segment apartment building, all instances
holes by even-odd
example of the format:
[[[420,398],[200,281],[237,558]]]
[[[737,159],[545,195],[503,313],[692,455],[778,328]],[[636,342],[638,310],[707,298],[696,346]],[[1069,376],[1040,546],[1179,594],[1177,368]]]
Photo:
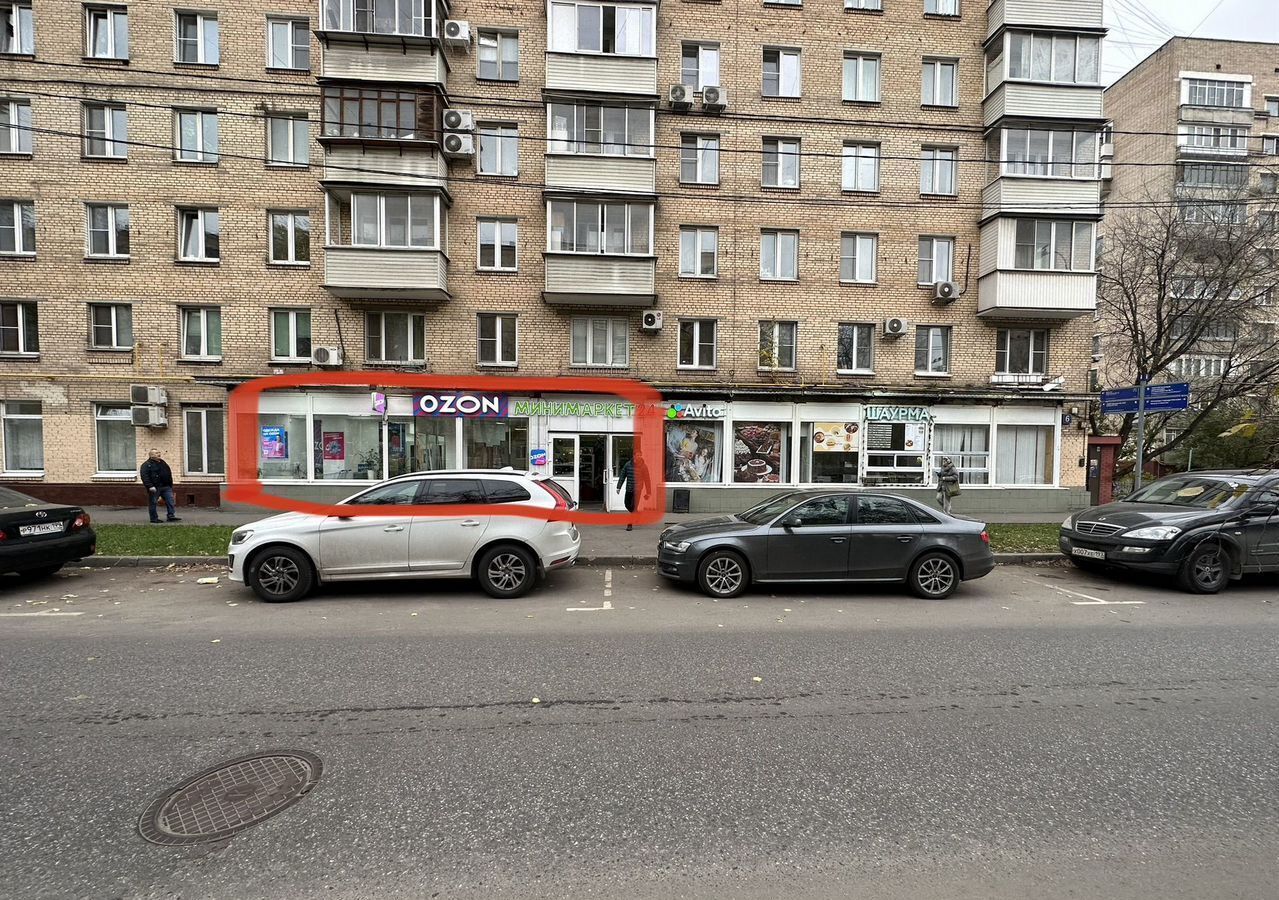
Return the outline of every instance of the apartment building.
[[[964,476],[966,509],[1022,508],[1065,509],[1085,502],[1082,419],[1095,288],[1093,233],[1099,209],[1101,2],[913,0],[692,0],[486,4],[396,0],[274,0],[199,4],[0,1],[0,366],[4,477],[39,495],[103,502],[141,502],[135,469],[151,445],[167,451],[187,502],[217,503],[226,472],[226,392],[263,374],[345,371],[620,377],[654,384],[665,399],[668,503],[694,510],[741,509],[782,485],[848,483],[928,491],[937,457],[951,455]],[[531,466],[551,472],[585,505],[618,506],[609,481],[633,448],[633,409],[608,397],[532,396],[513,381],[509,393],[469,398],[322,387],[267,395],[261,404],[257,476],[276,494],[331,500],[372,479],[433,466]]]

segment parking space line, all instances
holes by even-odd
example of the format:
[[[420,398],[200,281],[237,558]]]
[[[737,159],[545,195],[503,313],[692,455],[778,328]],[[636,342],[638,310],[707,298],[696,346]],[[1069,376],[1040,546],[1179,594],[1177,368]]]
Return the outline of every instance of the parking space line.
[[[1054,585],[1048,585],[1053,589],[1071,596],[1084,598],[1080,600],[1071,601],[1073,605],[1144,605],[1146,601],[1111,601],[1101,598],[1067,589]]]
[[[34,612],[8,613],[0,613],[0,617],[40,617],[69,616],[73,617],[83,615],[83,612],[71,612],[48,610],[42,610]]]

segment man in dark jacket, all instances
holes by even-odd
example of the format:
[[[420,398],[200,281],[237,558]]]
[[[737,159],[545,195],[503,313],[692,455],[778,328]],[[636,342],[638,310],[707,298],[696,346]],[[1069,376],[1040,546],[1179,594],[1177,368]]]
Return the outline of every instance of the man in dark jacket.
[[[637,487],[642,496],[647,496],[649,487],[647,477],[647,471],[640,457],[638,447],[636,447],[632,458],[625,463],[619,475],[617,483],[617,490],[624,492],[624,503],[628,512],[634,512],[636,508],[636,499]],[[626,530],[631,532],[633,525],[627,524]]]
[[[167,513],[167,522],[181,521],[176,514],[173,488],[174,482],[170,467],[162,458],[161,451],[153,448],[149,452],[149,458],[140,466],[140,477],[148,492],[149,511],[151,523],[159,523],[157,501],[163,498]]]

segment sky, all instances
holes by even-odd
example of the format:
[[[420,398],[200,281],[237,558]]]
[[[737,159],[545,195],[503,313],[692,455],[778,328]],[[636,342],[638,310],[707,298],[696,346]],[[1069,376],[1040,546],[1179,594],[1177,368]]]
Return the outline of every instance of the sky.
[[[1103,77],[1108,84],[1119,78],[1173,35],[1240,40],[1279,42],[1279,0],[1105,0],[1105,22],[1110,30],[1103,51]],[[1279,47],[1275,64],[1279,68]]]

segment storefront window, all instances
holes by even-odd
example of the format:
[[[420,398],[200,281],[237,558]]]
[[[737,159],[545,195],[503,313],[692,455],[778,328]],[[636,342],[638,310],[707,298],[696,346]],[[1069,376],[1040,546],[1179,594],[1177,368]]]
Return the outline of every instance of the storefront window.
[[[666,482],[671,483],[719,483],[721,479],[721,452],[722,422],[692,422],[684,420],[666,421],[665,428],[666,452]]]
[[[926,422],[867,422],[865,440],[867,460],[865,481],[869,484],[922,484],[925,480],[924,462],[928,458],[927,447],[928,426]]]
[[[1003,485],[1044,484],[1051,483],[1053,471],[1053,428],[1049,426],[1020,426],[1002,425],[997,427],[997,461],[996,482]]]
[[[967,425],[951,424],[935,426],[933,441],[932,464],[934,469],[940,468],[942,457],[949,457],[960,474],[960,484],[989,484],[989,425]]]
[[[819,422],[815,423],[804,423],[801,427],[801,467],[800,482],[805,483],[819,483],[854,484],[858,482],[860,428],[859,423]]]
[[[465,448],[466,464],[468,468],[501,468],[509,466],[518,470],[528,470],[529,464],[528,419],[511,419],[507,421],[494,421],[466,418],[463,422],[463,443]]]
[[[380,480],[382,476],[382,424],[380,419],[366,416],[349,416],[317,414],[313,417],[312,436],[314,447],[314,477],[318,480]]]
[[[258,477],[265,480],[306,479],[307,449],[308,445],[307,436],[306,417],[302,415],[260,414],[259,420],[258,463]]]
[[[734,423],[733,466],[733,482],[738,483],[759,483],[773,484],[789,482],[789,426],[782,423],[742,423]]]
[[[389,419],[387,426],[389,478],[415,472],[456,468],[455,420],[443,418],[407,417]]]

